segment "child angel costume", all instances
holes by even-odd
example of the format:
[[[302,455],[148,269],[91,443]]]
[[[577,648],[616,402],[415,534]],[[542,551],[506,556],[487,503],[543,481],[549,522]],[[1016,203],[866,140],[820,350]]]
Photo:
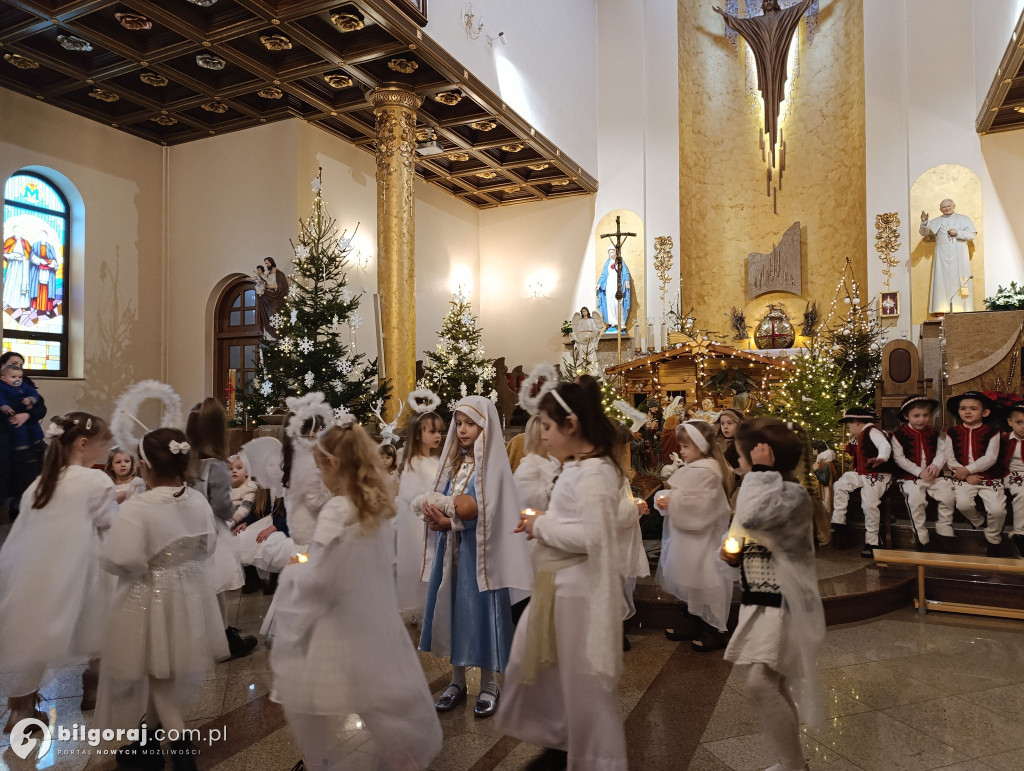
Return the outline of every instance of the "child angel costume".
[[[622,589],[624,575],[619,541],[619,510],[626,514],[619,471],[607,457],[566,462],[552,492],[548,510],[534,522],[535,545],[533,556],[535,583],[532,599],[517,627],[505,681],[505,707],[496,716],[497,728],[503,733],[540,746],[568,751],[569,769],[623,771],[627,768],[625,734],[615,691],[622,667],[621,622],[627,612]],[[630,502],[634,519],[637,508]]]
[[[401,475],[396,505],[396,515],[393,521],[396,538],[396,584],[399,607],[403,614],[415,616],[423,614],[427,593],[427,584],[419,577],[428,530],[424,522],[412,509],[412,500],[431,490],[438,471],[439,461],[434,457],[419,456],[412,459]]]
[[[211,566],[213,584],[217,593],[240,588],[244,583],[244,574],[241,563],[236,553],[229,524],[234,513],[234,507],[231,501],[230,473],[225,462],[215,458],[203,458],[199,464],[199,474],[193,486],[209,503],[215,517],[217,542]]]
[[[719,559],[719,553],[729,525],[732,512],[723,487],[722,472],[718,462],[710,458],[702,458],[686,465],[676,471],[668,481],[674,491],[664,520],[662,554],[656,577],[660,586],[686,603],[688,613],[700,618],[721,632],[726,630],[734,583],[738,572]]]
[[[425,768],[441,749],[442,733],[423,671],[400,617],[391,570],[392,532],[388,523],[373,520],[378,526],[360,525],[357,511],[348,497],[335,497],[320,510],[307,561],[286,566],[280,578],[275,641],[269,657],[275,681],[270,698],[282,704],[300,736],[306,733],[302,727],[322,726],[321,745],[333,722],[314,717],[343,719],[358,712],[388,767]]]
[[[106,614],[114,589],[114,580],[102,570],[96,558],[105,533],[118,516],[114,485],[103,471],[71,465],[62,471],[50,501],[42,509],[34,509],[32,504],[39,481],[34,481],[22,495],[21,515],[15,520],[0,552],[0,691],[11,697],[33,693],[48,682],[62,668],[99,657],[106,628]]]
[[[213,512],[204,497],[192,488],[158,487],[125,502],[100,551],[100,565],[119,579],[110,612],[103,647],[97,720],[102,727],[133,727],[147,709],[149,678],[172,680],[180,689],[196,685],[216,661],[230,656],[209,565],[218,542]]]

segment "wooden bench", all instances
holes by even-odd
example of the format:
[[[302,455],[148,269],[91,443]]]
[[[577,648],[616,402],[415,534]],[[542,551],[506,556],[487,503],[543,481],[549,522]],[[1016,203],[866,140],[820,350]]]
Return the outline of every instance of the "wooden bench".
[[[979,615],[1024,619],[1024,610],[954,602],[945,602],[927,599],[925,593],[925,578],[927,569],[971,570],[1012,574],[1024,574],[1024,560],[1009,558],[992,558],[967,555],[882,549],[874,549],[875,562],[880,565],[906,565],[917,567],[917,597],[914,602],[920,614],[925,614],[929,609],[934,610]]]

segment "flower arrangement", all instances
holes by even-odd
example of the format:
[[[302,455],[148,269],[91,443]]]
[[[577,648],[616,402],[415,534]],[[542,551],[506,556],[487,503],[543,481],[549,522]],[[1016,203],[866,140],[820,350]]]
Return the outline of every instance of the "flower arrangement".
[[[990,311],[1024,310],[1024,286],[1018,286],[1015,282],[1011,282],[1008,287],[998,286],[996,294],[985,299],[986,309]]]

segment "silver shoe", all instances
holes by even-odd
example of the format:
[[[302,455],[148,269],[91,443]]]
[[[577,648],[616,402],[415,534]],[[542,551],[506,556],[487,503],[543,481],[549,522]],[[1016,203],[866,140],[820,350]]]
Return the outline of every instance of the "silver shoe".
[[[478,718],[487,718],[493,716],[497,710],[500,696],[497,688],[495,685],[495,691],[482,691],[479,696],[474,707],[474,715]],[[494,697],[492,702],[481,698],[485,695],[489,695]]]
[[[455,684],[449,684],[442,692],[435,702],[435,707],[438,712],[445,712],[453,710],[456,707],[466,701],[467,695],[467,688],[465,685],[459,686]]]

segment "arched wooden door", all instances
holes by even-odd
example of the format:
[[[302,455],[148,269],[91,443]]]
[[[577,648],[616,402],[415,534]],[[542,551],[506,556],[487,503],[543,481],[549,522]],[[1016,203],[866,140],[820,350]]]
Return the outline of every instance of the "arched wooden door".
[[[215,343],[213,395],[228,404],[228,385],[231,381],[239,394],[247,392],[255,375],[259,353],[260,334],[257,325],[256,295],[251,279],[241,278],[226,287],[217,306],[215,321]]]

